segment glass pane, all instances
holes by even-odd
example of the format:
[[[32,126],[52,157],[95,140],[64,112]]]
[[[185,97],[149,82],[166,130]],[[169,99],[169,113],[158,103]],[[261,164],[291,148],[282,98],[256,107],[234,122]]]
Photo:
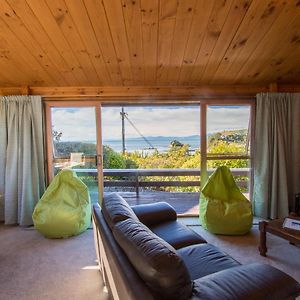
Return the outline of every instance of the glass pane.
[[[102,107],[102,116],[104,155],[104,169],[132,169],[147,170],[148,175],[144,176],[140,175],[138,181],[149,183],[139,186],[139,192],[156,191],[182,192],[193,191],[199,191],[199,183],[196,187],[195,181],[200,181],[199,175],[200,163],[200,154],[199,150],[200,146],[200,110],[199,106],[147,106],[131,107]],[[119,175],[114,178],[106,176],[106,191],[116,190],[123,191],[136,191],[135,182],[131,186],[113,187],[113,180],[136,180],[135,176],[123,177]],[[198,174],[181,175],[183,169],[198,169]],[[167,174],[148,174],[158,169],[167,169],[171,171]],[[186,185],[174,184],[179,181],[194,181],[191,186]],[[169,186],[167,182],[173,182]]]
[[[78,177],[88,186],[92,202],[96,203],[98,200],[98,177],[96,165],[96,132],[95,109],[94,107],[80,107],[76,108],[69,107],[65,108],[51,108],[52,119],[53,149],[54,151],[53,156],[54,176],[62,169],[67,168],[75,169]]]
[[[242,191],[246,193],[249,192],[249,181],[250,175],[249,171],[250,163],[250,116],[251,108],[248,104],[241,106],[208,106],[207,113],[207,165],[208,171],[211,171],[219,166],[226,166],[230,168],[236,180]]]

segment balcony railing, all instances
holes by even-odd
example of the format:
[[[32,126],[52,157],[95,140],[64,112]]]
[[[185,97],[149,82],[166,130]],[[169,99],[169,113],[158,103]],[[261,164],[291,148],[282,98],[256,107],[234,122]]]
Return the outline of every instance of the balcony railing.
[[[134,187],[138,196],[140,188],[151,187],[189,187],[196,186],[200,187],[200,183],[201,169],[103,169],[104,181],[104,187]],[[237,181],[238,186],[245,189],[248,185],[248,180],[250,173],[250,168],[232,168],[231,171],[234,177],[238,177],[241,179]],[[181,177],[188,176],[199,177],[199,180],[166,180],[168,181],[160,180],[149,180],[149,177],[155,177]],[[97,169],[74,168],[73,170],[84,176],[92,176],[96,178],[98,176]],[[208,175],[212,174],[214,170],[212,169],[208,169]],[[117,180],[108,180],[109,177],[117,177]]]

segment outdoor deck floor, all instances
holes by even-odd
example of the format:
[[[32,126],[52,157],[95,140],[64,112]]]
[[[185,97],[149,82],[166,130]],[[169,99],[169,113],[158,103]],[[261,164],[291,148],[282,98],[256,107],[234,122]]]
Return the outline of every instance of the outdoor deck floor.
[[[193,215],[198,215],[199,211],[199,193],[191,192],[190,193],[184,192],[140,192],[138,197],[135,192],[118,192],[130,205],[135,205],[153,203],[157,202],[164,201],[168,203],[173,206],[178,214]],[[109,192],[104,193],[109,195]]]

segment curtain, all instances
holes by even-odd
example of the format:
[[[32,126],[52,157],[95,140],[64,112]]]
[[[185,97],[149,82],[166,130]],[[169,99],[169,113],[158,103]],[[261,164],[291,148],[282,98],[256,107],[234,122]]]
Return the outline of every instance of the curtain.
[[[0,97],[0,220],[8,224],[32,225],[32,213],[35,205],[43,193],[45,188],[44,158],[43,143],[43,117],[41,96],[7,96],[5,97]]]
[[[256,216],[273,219],[287,216],[289,212],[293,207],[295,194],[300,192],[300,94],[276,93],[263,93],[257,95],[256,117],[254,147],[254,176],[253,199],[254,212]]]

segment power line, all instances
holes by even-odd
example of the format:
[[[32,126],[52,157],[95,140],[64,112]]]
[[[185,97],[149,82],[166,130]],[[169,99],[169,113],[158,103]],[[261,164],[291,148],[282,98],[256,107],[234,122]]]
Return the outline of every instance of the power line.
[[[128,115],[129,114],[125,113],[121,115],[124,116],[132,127],[136,130],[136,131],[144,140],[150,147],[149,149],[155,149],[155,148],[151,143],[138,129],[128,117]]]

